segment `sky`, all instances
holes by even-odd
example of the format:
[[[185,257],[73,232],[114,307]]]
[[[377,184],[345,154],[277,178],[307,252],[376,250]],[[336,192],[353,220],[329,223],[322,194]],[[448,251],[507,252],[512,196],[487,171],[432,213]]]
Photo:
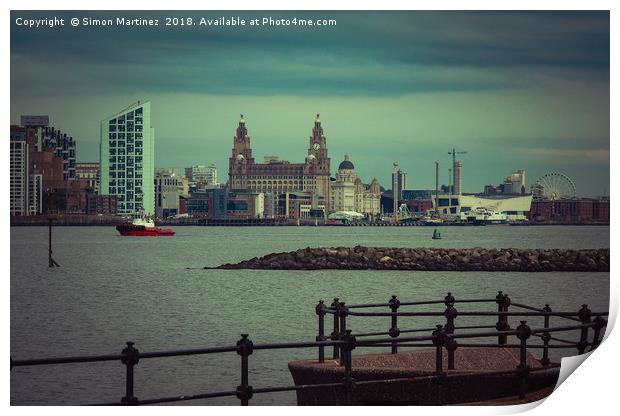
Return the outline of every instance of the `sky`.
[[[138,100],[151,102],[157,167],[179,167],[216,163],[220,181],[226,180],[235,130],[241,113],[245,116],[255,159],[272,154],[295,163],[304,161],[316,113],[320,113],[331,161],[332,177],[347,152],[364,183],[376,178],[389,189],[393,161],[398,161],[402,170],[408,173],[409,189],[434,189],[436,159],[440,164],[440,181],[447,184],[451,148],[468,152],[459,157],[463,165],[463,192],[480,192],[486,184],[498,184],[515,169],[525,169],[527,187],[547,172],[561,172],[573,179],[579,196],[609,195],[610,173],[609,12],[571,12],[351,12],[12,12],[11,17],[11,123],[18,124],[20,114],[49,114],[51,124],[76,138],[78,162],[99,160],[99,121]],[[249,21],[255,18],[336,19],[336,26],[165,26],[165,16],[213,19],[238,16]],[[158,27],[72,26],[67,23],[72,17],[102,19],[122,17],[159,19]],[[65,18],[66,26],[30,28],[15,24],[18,19]]]

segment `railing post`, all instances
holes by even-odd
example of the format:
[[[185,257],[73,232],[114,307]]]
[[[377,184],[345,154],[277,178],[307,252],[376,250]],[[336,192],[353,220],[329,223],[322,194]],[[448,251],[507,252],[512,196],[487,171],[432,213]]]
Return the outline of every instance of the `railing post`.
[[[339,337],[341,338],[345,336],[347,330],[346,319],[348,315],[349,311],[344,302],[340,302],[338,310],[338,315],[340,319],[340,324],[339,322],[340,329],[340,333]],[[344,344],[341,348],[340,366],[345,366],[346,357],[344,356],[345,352],[345,347]]]
[[[443,347],[446,341],[446,333],[442,325],[437,325],[436,330],[432,332],[432,342],[436,347],[436,368],[435,373],[438,377],[437,382],[437,395],[436,397],[437,403],[435,404],[440,405],[442,402],[442,394],[441,390],[444,383],[442,383],[444,374],[443,371]]]
[[[530,369],[527,363],[527,340],[531,335],[531,331],[530,326],[526,325],[526,321],[520,321],[520,324],[517,328],[517,337],[520,341],[520,362],[517,368],[519,370],[520,386],[519,396],[521,399],[524,398],[527,391],[527,378],[529,374]]]
[[[458,310],[454,307],[455,299],[449,291],[447,295],[444,299],[444,304],[446,305],[446,309],[444,313],[446,320],[445,330],[446,334],[454,334],[455,327],[454,322],[455,319],[458,315]],[[454,353],[457,347],[457,341],[451,338],[446,338],[446,348],[448,352],[448,369],[454,369]]]
[[[333,317],[333,331],[331,334],[331,341],[338,341],[340,333],[339,320],[338,310],[340,306],[339,298],[335,297],[330,307],[334,310]],[[335,359],[339,359],[339,346],[335,345],[334,344],[332,358]]]
[[[352,375],[352,351],[356,346],[356,338],[351,333],[350,329],[341,337],[344,342],[343,349],[341,356],[341,361],[344,361],[344,375],[343,384],[345,391],[345,405],[352,405],[352,396],[355,385],[355,381]]]
[[[126,367],[126,391],[125,395],[121,400],[121,404],[126,405],[138,405],[138,398],[134,396],[134,367],[139,361],[139,351],[133,347],[134,342],[127,342],[125,347],[120,354],[122,354],[121,361]]]
[[[241,356],[241,383],[236,390],[236,395],[240,400],[242,406],[248,406],[249,402],[253,395],[253,389],[251,385],[249,385],[249,374],[248,357],[253,353],[253,342],[248,339],[248,334],[241,334],[241,339],[236,343],[237,349],[237,354]]]
[[[580,355],[584,353],[586,348],[588,344],[588,327],[583,327],[581,330],[580,340],[577,345],[578,351]],[[591,311],[586,304],[583,304],[581,308],[578,313],[578,317],[583,325],[587,324],[591,322]]]
[[[550,365],[549,354],[549,342],[552,336],[547,332],[543,332],[541,338],[543,342],[543,356],[540,361],[541,365],[546,366]],[[545,313],[544,317],[544,328],[548,330],[550,323],[550,315],[547,315],[553,311],[547,303],[541,312]]]
[[[400,331],[398,327],[397,315],[391,315],[391,326],[388,333],[391,338],[396,338],[400,335]],[[400,306],[400,301],[398,300],[396,295],[392,295],[392,296],[388,303],[392,313],[397,313]],[[396,354],[398,350],[397,343],[396,339],[392,342],[391,353]]]
[[[499,331],[506,331],[510,329],[508,322],[508,317],[501,312],[507,312],[510,304],[510,299],[507,294],[503,294],[503,291],[498,291],[498,295],[496,297],[496,302],[498,305],[498,321],[496,324],[496,329]],[[503,345],[507,343],[507,335],[498,335],[498,344]]]
[[[606,325],[606,321],[599,315],[598,314],[594,320],[594,327],[593,325],[594,332],[592,345],[590,351],[592,351],[597,348],[600,343],[600,333],[602,328]]]
[[[316,338],[316,342],[322,342],[326,340],[325,336],[324,327],[324,318],[326,313],[325,309],[325,305],[323,300],[319,300],[319,303],[315,306],[315,311],[318,316],[318,334]],[[318,353],[318,359],[319,363],[324,363],[324,346],[320,345]]]
[[[436,373],[439,374],[443,372],[443,347],[445,344],[445,331],[442,325],[436,325],[436,329],[432,333],[432,342],[436,347]]]

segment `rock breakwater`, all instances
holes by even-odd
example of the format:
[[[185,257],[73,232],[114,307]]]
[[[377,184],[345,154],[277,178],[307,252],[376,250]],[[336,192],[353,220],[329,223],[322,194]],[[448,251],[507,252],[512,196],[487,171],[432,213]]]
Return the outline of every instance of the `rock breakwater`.
[[[477,248],[401,248],[356,246],[352,247],[307,248],[289,252],[274,253],[258,258],[257,257],[234,264],[223,264],[215,269],[253,269],[298,270],[339,269],[350,270],[408,270],[431,271],[493,271],[544,272],[559,271],[609,272],[609,249],[521,249],[509,248],[499,249]]]

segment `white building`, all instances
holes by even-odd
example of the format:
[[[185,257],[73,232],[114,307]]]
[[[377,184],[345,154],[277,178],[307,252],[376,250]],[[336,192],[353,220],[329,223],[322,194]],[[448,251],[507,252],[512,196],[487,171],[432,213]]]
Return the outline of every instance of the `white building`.
[[[177,169],[157,169],[155,177],[155,213],[157,218],[166,218],[172,216],[177,215],[179,210],[179,196],[182,195],[186,196],[188,194],[183,194],[184,187],[184,183],[187,184],[187,180],[179,175]]]
[[[145,213],[151,215],[155,213],[154,170],[154,130],[151,125],[150,102],[138,102],[101,122],[100,151],[100,194],[105,195],[113,195],[117,197],[117,213],[122,214],[136,214],[143,208]]]
[[[336,176],[336,180],[330,183],[330,212],[345,211],[351,211],[364,214],[375,215],[380,214],[380,186],[376,178],[368,185],[363,184],[362,180],[358,177],[353,164],[349,159],[349,155],[345,155],[343,160],[340,164]]]
[[[28,149],[28,145],[25,140],[11,139],[10,144],[10,215],[28,215],[29,189]]]
[[[185,168],[185,175],[189,180],[191,182],[196,183],[200,183],[207,186],[218,186],[217,170],[216,166],[212,164],[207,166],[205,165],[196,165],[189,167]]]
[[[525,212],[530,211],[532,199],[532,195],[528,195],[511,197],[501,197],[489,198],[472,195],[452,195],[451,201],[449,195],[439,195],[437,202],[440,214],[445,215],[459,216],[462,213],[482,208],[500,213],[506,214],[508,220],[523,220],[525,217]],[[435,198],[432,198],[433,210],[435,210]]]
[[[28,210],[27,215],[35,215],[42,214],[43,210],[42,208],[43,194],[43,175],[41,174],[33,173],[29,175],[28,188]]]

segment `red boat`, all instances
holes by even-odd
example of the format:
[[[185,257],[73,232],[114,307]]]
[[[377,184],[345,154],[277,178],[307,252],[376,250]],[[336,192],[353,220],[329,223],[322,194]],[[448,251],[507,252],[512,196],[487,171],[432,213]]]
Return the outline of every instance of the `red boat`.
[[[156,227],[152,219],[136,218],[131,222],[121,224],[116,226],[117,232],[118,230],[121,236],[172,236],[176,233],[171,229],[165,229]]]

